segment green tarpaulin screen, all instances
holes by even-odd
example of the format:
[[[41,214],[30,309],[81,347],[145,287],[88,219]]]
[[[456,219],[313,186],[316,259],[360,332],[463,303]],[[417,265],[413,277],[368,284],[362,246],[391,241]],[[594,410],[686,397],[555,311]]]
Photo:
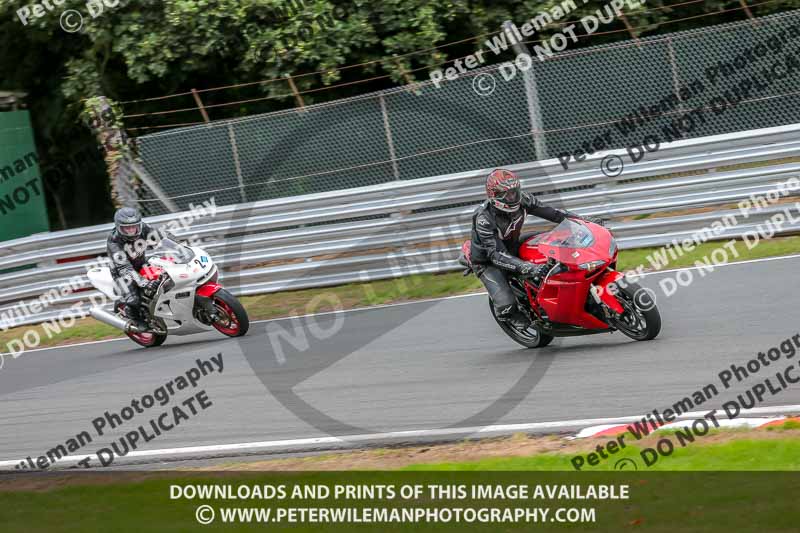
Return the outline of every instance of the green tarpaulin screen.
[[[35,146],[28,111],[14,111],[12,112],[0,112],[0,242],[49,230],[47,210]]]

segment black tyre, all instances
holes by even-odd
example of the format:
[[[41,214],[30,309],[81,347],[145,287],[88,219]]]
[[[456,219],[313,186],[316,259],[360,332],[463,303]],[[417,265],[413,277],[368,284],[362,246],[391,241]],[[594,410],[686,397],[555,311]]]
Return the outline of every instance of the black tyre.
[[[221,289],[211,297],[214,305],[219,316],[218,320],[212,324],[215,329],[227,336],[232,337],[239,337],[245,335],[249,329],[249,318],[246,311],[242,305],[234,296],[224,289]]]
[[[146,348],[156,347],[162,345],[166,340],[168,335],[164,334],[148,333],[132,333],[126,332],[126,334],[130,340]],[[120,305],[117,308],[117,314],[124,318],[125,316]]]
[[[134,342],[146,348],[156,347],[161,345],[167,340],[167,335],[151,333],[127,333],[127,336]]]
[[[659,333],[661,328],[661,318],[654,299],[649,289],[645,289],[634,283],[629,283],[624,287],[619,287],[616,297],[624,309],[623,313],[611,319],[611,325],[632,339],[639,341],[653,340]]]
[[[515,327],[506,321],[498,319],[494,307],[490,299],[489,304],[492,315],[499,326],[509,337],[519,344],[527,348],[539,348],[547,346],[553,340],[552,336],[542,333],[536,325],[532,324],[525,330],[521,330]]]

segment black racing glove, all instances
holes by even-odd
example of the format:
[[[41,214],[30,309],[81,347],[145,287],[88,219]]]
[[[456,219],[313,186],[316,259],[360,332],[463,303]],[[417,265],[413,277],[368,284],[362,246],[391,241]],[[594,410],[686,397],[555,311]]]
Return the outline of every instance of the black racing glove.
[[[124,283],[128,284],[129,283],[135,284],[138,288],[142,289],[147,286],[148,281],[130,266],[123,266],[125,267],[120,267],[117,273],[118,278]]]
[[[534,272],[536,265],[532,263],[528,262],[523,262],[525,263],[518,267],[518,273],[524,277],[528,277]]]
[[[158,289],[160,285],[160,280],[154,280],[148,282],[143,288],[143,292],[149,297],[153,297]]]
[[[606,220],[603,219],[599,217],[591,216],[584,216],[586,217],[582,217],[582,219],[591,223],[597,224],[601,226],[605,226]]]
[[[523,277],[531,280],[535,285],[539,285],[546,274],[549,270],[550,266],[547,264],[543,264],[539,265],[532,263],[528,263],[530,268],[525,269],[525,272],[519,272]]]
[[[577,219],[582,220],[604,226],[606,221],[600,217],[594,216],[584,216],[565,210],[562,211],[564,216]]]

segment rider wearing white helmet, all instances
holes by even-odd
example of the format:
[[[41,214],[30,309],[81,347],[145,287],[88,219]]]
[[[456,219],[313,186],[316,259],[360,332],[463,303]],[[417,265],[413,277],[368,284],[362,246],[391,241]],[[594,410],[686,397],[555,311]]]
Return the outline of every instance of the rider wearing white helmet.
[[[163,238],[176,239],[171,234],[163,230],[157,230],[143,221],[140,213],[137,209],[130,207],[124,207],[117,210],[114,217],[115,227],[107,239],[107,251],[111,264],[111,273],[122,293],[126,316],[137,322],[140,327],[144,327],[140,306],[141,302],[141,290],[149,291],[157,288],[159,281],[147,281],[139,273],[145,262],[145,253],[148,243],[158,243]]]

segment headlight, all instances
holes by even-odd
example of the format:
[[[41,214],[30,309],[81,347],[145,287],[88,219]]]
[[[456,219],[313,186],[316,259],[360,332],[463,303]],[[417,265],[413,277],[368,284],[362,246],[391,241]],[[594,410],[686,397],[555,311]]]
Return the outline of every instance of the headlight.
[[[579,263],[578,267],[583,270],[590,271],[600,267],[604,265],[606,261],[598,260],[589,262],[580,264]]]
[[[616,240],[612,237],[609,249],[609,257],[613,257],[617,250],[617,245]]]

